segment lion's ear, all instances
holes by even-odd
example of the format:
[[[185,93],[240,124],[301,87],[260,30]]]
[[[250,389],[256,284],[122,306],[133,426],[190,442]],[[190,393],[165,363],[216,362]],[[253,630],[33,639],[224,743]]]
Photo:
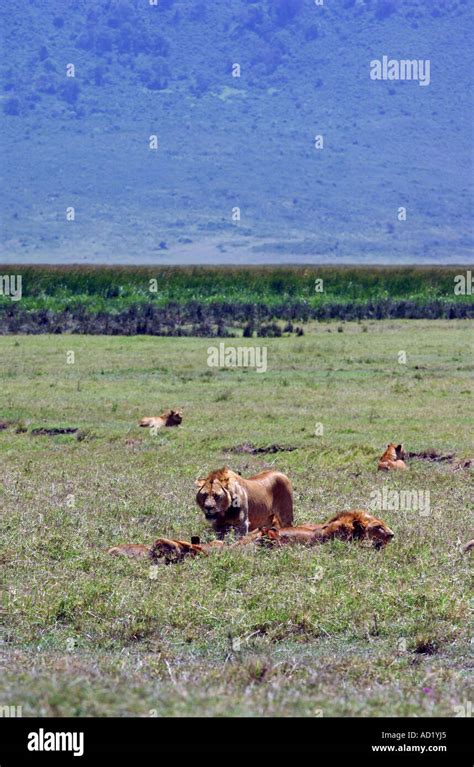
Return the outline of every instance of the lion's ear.
[[[206,480],[205,478],[200,478],[202,479],[196,479],[195,481],[195,485],[199,487],[201,487],[205,484]]]

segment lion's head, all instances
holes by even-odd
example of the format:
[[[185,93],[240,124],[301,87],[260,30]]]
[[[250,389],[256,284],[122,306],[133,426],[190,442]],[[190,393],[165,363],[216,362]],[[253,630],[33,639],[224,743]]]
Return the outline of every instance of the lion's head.
[[[196,484],[199,489],[196,498],[197,503],[202,510],[207,520],[215,523],[216,522],[227,520],[232,514],[234,507],[236,517],[239,513],[239,508],[233,506],[234,498],[230,488],[231,478],[230,470],[226,467],[212,472],[207,477],[196,480]]]
[[[323,526],[322,532],[325,537],[336,537],[345,540],[366,540],[371,542],[377,548],[384,546],[393,538],[394,534],[392,530],[381,520],[364,511],[341,512]]]
[[[400,460],[404,460],[406,457],[406,453],[402,444],[396,445],[392,443],[388,445],[387,444],[387,448],[381,460],[394,460],[392,461]]]
[[[161,416],[165,419],[165,425],[168,427],[181,425],[183,419],[182,416],[182,411],[169,410]]]
[[[393,532],[384,521],[365,513],[364,518],[364,524],[360,525],[364,531],[363,538],[371,541],[376,548],[384,546],[391,541],[394,536]]]

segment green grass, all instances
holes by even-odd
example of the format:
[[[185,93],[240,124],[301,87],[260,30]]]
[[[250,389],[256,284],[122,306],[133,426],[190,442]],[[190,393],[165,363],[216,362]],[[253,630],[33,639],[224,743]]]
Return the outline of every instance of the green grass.
[[[391,299],[413,301],[424,304],[432,301],[470,303],[473,296],[454,295],[454,276],[465,273],[465,268],[457,267],[366,267],[251,267],[235,269],[224,267],[126,267],[28,266],[0,266],[0,275],[22,275],[23,296],[19,307],[28,310],[42,309],[56,311],[81,305],[89,311],[120,311],[133,304],[151,302],[163,306],[171,301],[182,303],[197,301],[203,303],[224,302],[237,303],[260,302],[272,307],[290,301],[305,301],[311,307],[334,303],[361,303]],[[323,293],[315,290],[315,279],[323,279]],[[10,298],[0,296],[0,305],[10,306]],[[153,278],[157,284],[150,293],[150,282]]]
[[[469,562],[459,545],[472,537],[468,470],[411,460],[409,472],[395,476],[376,473],[377,459],[389,441],[402,441],[410,452],[433,448],[442,453],[456,452],[456,461],[470,456],[471,321],[400,321],[345,324],[342,334],[331,324],[310,325],[305,336],[252,341],[268,348],[268,373],[207,368],[207,339],[184,338],[52,336],[9,336],[0,338],[2,366],[2,410],[0,417],[11,425],[0,433],[1,472],[2,562],[7,579],[2,705],[22,705],[23,715],[251,715],[454,716],[454,707],[472,699],[468,678],[470,640],[468,588]],[[211,557],[151,571],[147,563],[108,557],[106,548],[120,542],[151,542],[159,535],[212,537],[194,501],[194,478],[225,463],[246,475],[271,465],[287,473],[293,481],[297,522],[324,520],[340,510],[368,506],[371,492],[378,488],[430,490],[431,516],[411,511],[379,512],[395,532],[395,539],[383,552],[336,541],[313,549],[289,548],[278,551],[222,551]],[[154,435],[136,426],[139,416],[159,413],[166,407],[183,407],[183,425]],[[294,445],[298,450],[268,455],[233,454],[227,449],[242,443]],[[32,427],[76,426],[83,436],[32,437]],[[75,364],[66,365],[66,351],[75,351]],[[407,365],[398,364],[398,351],[407,351]],[[323,423],[324,435],[315,437],[315,424]],[[232,649],[231,638],[241,640],[241,650]]]

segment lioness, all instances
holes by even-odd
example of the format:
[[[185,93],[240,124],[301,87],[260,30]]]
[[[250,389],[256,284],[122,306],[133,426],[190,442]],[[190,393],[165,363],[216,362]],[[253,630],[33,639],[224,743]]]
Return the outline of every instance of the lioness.
[[[283,527],[283,528],[263,526],[255,529],[228,546],[221,539],[207,543],[201,543],[199,537],[193,537],[191,543],[181,540],[158,538],[149,550],[152,560],[156,562],[162,561],[166,564],[177,563],[190,556],[202,555],[206,556],[219,549],[238,548],[257,545],[261,546],[276,547],[288,544],[304,544],[313,546],[335,539],[347,541],[367,541],[378,549],[388,544],[395,535],[386,523],[363,510],[356,510],[339,513],[326,523]],[[109,553],[113,553],[112,548]]]
[[[155,417],[145,417],[140,420],[139,425],[141,427],[152,427],[158,429],[165,427],[171,427],[180,425],[182,422],[182,411],[169,410],[164,412],[161,416]]]
[[[270,470],[264,471],[246,480],[228,468],[228,466],[210,473],[207,477],[195,481],[199,489],[195,499],[220,540],[232,529],[238,536],[245,536],[248,532],[263,526],[276,524],[281,527],[290,526],[293,521],[293,510],[292,487],[289,479],[281,472]]]
[[[335,538],[347,541],[358,540],[369,541],[378,548],[387,544],[394,536],[393,531],[381,520],[373,516],[364,510],[355,510],[340,513],[324,524],[309,524],[291,528],[278,530],[278,538],[284,543],[291,542],[315,544],[322,543]]]
[[[199,554],[207,555],[206,547],[185,541],[163,538],[158,538],[150,548],[150,557],[155,562],[162,561],[166,564],[177,563],[187,556],[195,556]]]
[[[406,454],[402,445],[400,444],[396,446],[393,444],[389,444],[385,452],[379,460],[378,466],[378,470],[384,471],[395,470],[405,470],[408,469],[404,460]]]

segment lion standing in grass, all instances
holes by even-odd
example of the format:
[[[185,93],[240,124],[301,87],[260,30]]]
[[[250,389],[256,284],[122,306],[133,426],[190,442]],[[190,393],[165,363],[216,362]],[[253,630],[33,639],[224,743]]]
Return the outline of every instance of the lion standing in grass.
[[[227,533],[232,530],[239,536],[245,536],[248,532],[263,526],[289,527],[293,522],[293,494],[291,482],[285,474],[269,469],[247,479],[226,467],[210,473],[207,477],[197,480],[196,484],[199,488],[196,499],[206,518],[211,523],[218,538],[222,540]]]

